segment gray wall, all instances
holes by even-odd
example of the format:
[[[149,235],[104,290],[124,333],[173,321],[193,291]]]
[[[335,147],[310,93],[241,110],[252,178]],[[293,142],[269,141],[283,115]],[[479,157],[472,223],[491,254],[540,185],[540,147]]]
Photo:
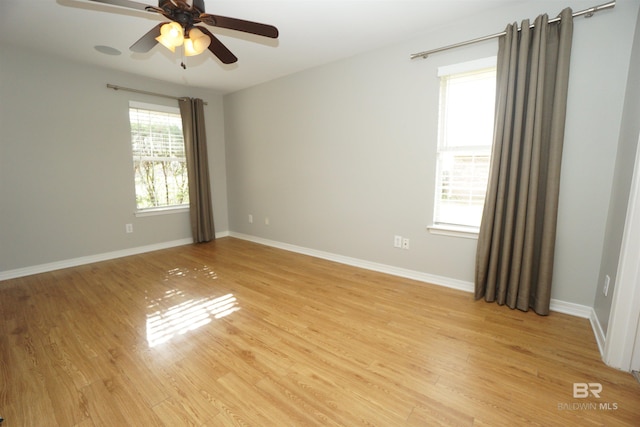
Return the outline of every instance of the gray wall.
[[[431,234],[425,229],[432,221],[438,101],[437,67],[496,54],[497,42],[493,41],[438,54],[426,60],[409,61],[408,54],[500,31],[507,23],[543,13],[559,14],[559,2],[534,1],[497,11],[427,33],[416,39],[310,70],[224,96],[230,231],[468,282],[473,280],[475,240]],[[632,45],[639,2],[619,2],[613,11],[605,12],[587,21],[579,18],[575,24],[560,205],[553,298],[592,307],[599,276]],[[398,234],[411,239],[409,251],[392,248],[393,236]],[[591,6],[593,2],[567,1],[576,11]],[[255,217],[251,225],[246,218],[250,213]]]
[[[0,272],[189,238],[190,232],[188,213],[146,217],[134,217],[135,202],[127,104],[130,100],[178,106],[176,101],[107,89],[105,84],[110,83],[178,96],[199,96],[209,103],[205,108],[216,226],[218,230],[228,230],[222,96],[216,93],[161,83],[147,79],[68,62],[42,54],[22,52],[3,45],[0,49],[0,139]],[[125,223],[133,223],[134,234],[125,234]]]
[[[628,204],[630,188],[634,169],[634,164],[640,131],[640,28],[636,28],[635,36],[628,76],[627,85],[618,150],[617,154],[607,221],[603,252],[596,295],[594,305],[597,318],[605,333],[607,332],[618,266]],[[607,296],[603,292],[606,275],[609,275],[611,280]],[[640,14],[637,21],[640,22]]]

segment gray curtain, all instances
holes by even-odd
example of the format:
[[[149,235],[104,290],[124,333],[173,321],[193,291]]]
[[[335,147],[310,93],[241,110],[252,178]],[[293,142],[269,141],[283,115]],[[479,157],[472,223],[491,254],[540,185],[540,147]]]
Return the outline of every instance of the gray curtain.
[[[207,242],[215,238],[208,163],[203,101],[199,99],[184,98],[179,100],[179,104],[182,120],[188,172],[191,226],[194,243]]]
[[[507,25],[505,36],[500,37],[498,55],[496,113],[493,148],[488,187],[478,240],[475,277],[475,297],[525,311],[531,308],[538,314],[548,315],[550,303],[560,178],[573,21],[571,9],[562,10],[561,21],[549,24],[547,15],[538,16],[531,30],[529,20],[523,21],[519,32],[516,24]]]

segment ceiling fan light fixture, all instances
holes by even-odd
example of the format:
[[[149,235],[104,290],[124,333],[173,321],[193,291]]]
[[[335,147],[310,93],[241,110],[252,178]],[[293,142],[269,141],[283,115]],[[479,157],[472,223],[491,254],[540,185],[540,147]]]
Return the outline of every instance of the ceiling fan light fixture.
[[[160,29],[160,36],[156,37],[156,40],[168,49],[175,53],[175,47],[182,45],[184,41],[184,38],[182,26],[176,22],[171,22],[163,25]]]
[[[198,55],[204,52],[209,46],[211,42],[210,37],[205,34],[200,30],[196,27],[189,29],[188,37],[184,39],[184,48],[185,56],[193,56]]]
[[[250,21],[205,13],[205,0],[157,0],[158,7],[146,5],[135,0],[88,0],[94,2],[103,3],[126,8],[156,13],[163,16],[167,21],[158,23],[132,45],[128,48],[133,52],[146,54],[150,51],[159,43],[174,53],[177,46],[185,46],[181,52],[183,57],[197,55],[208,50],[224,64],[233,64],[239,59],[205,26],[211,26],[274,39],[278,39],[279,31],[275,26]],[[197,23],[205,25],[196,27]],[[181,65],[185,68],[184,61]]]

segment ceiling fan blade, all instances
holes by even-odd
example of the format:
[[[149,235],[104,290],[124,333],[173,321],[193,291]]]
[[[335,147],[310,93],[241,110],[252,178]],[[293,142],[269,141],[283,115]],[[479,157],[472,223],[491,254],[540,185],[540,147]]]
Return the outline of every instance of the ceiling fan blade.
[[[249,21],[204,13],[199,16],[200,21],[208,25],[240,31],[253,34],[276,39],[280,33],[275,26]]]
[[[211,38],[211,42],[208,48],[219,60],[225,64],[229,64],[234,63],[238,60],[236,56],[218,39],[207,29],[203,27],[196,27]]]
[[[161,35],[160,27],[168,22],[164,22],[159,24],[153,28],[132,45],[130,48],[131,51],[139,53],[145,53],[151,50],[158,42],[155,38]]]
[[[88,0],[90,1],[107,4],[138,10],[146,11],[148,6],[147,4],[140,3],[128,0]]]

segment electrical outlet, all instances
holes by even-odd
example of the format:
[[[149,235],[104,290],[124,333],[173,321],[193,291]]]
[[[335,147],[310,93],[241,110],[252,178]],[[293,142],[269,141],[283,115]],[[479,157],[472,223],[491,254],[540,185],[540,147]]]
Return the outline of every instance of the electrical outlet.
[[[402,246],[402,236],[396,235],[394,237],[394,247],[397,248],[401,248]]]
[[[269,226],[270,224],[270,222],[269,217],[265,217],[265,220],[264,221],[266,226]]]
[[[248,216],[248,221],[251,225],[253,222],[253,216],[254,215],[250,214]]]
[[[608,294],[610,283],[610,276],[606,274],[604,283],[603,292],[604,296],[608,296]]]
[[[125,228],[126,233],[133,233],[133,225],[131,224],[127,224],[126,223]]]
[[[409,248],[409,239],[407,238],[403,238],[402,241],[402,248],[406,250],[410,249]]]

